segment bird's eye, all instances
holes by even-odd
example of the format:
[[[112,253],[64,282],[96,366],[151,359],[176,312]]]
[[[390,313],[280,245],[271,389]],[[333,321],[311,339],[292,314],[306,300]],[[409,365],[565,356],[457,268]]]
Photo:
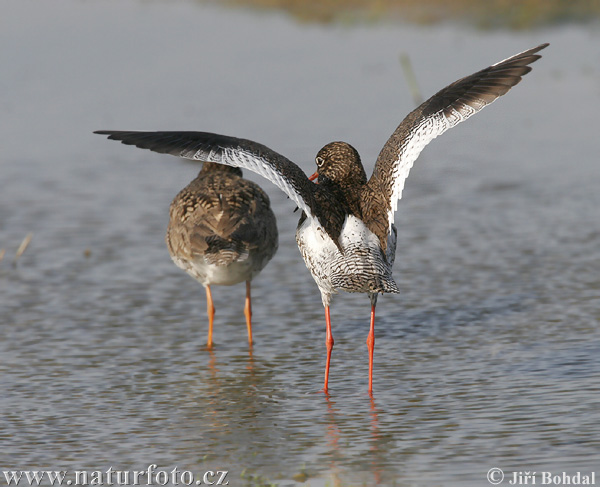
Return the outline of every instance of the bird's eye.
[[[324,163],[324,159],[321,157],[316,157],[316,163],[318,167],[322,167],[322,166]]]

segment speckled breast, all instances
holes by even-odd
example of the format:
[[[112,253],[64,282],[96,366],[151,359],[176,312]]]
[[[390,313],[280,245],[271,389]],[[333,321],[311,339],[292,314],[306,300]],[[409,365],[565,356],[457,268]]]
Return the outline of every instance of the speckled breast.
[[[383,253],[378,239],[359,218],[349,215],[344,223],[340,236],[341,252],[315,218],[308,218],[297,228],[296,239],[303,259],[324,296],[323,300],[340,290],[348,292],[379,293],[399,293],[398,287],[392,277],[392,268],[396,244],[395,227],[389,236],[387,256]]]

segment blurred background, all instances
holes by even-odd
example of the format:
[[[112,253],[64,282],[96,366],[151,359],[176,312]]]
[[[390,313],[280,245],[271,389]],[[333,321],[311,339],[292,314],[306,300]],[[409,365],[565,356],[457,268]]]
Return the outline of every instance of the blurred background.
[[[0,332],[0,468],[11,470],[145,470],[151,463],[164,470],[228,470],[230,486],[486,485],[489,468],[503,468],[508,479],[517,471],[590,474],[600,463],[600,405],[597,373],[600,366],[600,182],[598,120],[600,105],[600,5],[594,1],[522,0],[302,1],[4,0],[0,20]],[[246,172],[268,192],[280,227],[279,253],[253,283],[255,349],[247,349],[243,311],[244,285],[215,288],[215,350],[204,350],[207,328],[204,289],[172,264],[164,242],[170,201],[200,171],[197,164],[124,146],[91,133],[95,130],[202,130],[256,140],[287,156],[310,175],[318,149],[332,140],[344,140],[357,147],[369,175],[383,143],[416,104],[453,81],[545,41],[551,43],[523,81],[495,104],[439,138],[424,150],[408,178],[396,218],[399,238],[394,275],[402,294],[379,298],[373,400],[367,394],[368,297],[339,294],[331,305],[335,343],[328,396],[320,395],[325,356],[323,311],[319,293],[297,250],[294,234],[299,215],[291,202],[269,182]]]
[[[598,18],[600,7],[597,3],[590,0],[563,1],[559,0],[526,0],[522,1],[504,0],[492,0],[484,2],[469,0],[454,0],[449,2],[441,0],[329,0],[325,1],[249,0],[225,0],[227,1],[210,3],[246,7],[268,11],[282,11],[290,14],[299,21],[328,23],[337,22],[380,22],[384,21],[407,22],[423,25],[432,25],[450,21],[482,29],[498,28],[519,30],[552,26],[568,23],[594,23]]]

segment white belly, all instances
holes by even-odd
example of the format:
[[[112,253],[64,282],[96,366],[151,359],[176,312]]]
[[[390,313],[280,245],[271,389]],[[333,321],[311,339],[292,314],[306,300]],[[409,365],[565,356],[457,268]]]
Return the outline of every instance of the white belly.
[[[245,281],[250,280],[259,273],[262,267],[258,267],[252,258],[234,262],[226,266],[209,263],[202,257],[192,261],[184,260],[172,257],[174,262],[178,267],[184,270],[204,286],[211,285],[233,285]]]
[[[296,239],[303,258],[307,266],[321,291],[324,304],[328,305],[330,295],[338,291],[374,293],[381,292],[399,292],[391,276],[395,251],[396,239],[395,231],[389,235],[386,256],[383,255],[378,238],[359,219],[351,215],[346,218],[339,239],[343,254],[315,218],[307,218],[297,230]]]

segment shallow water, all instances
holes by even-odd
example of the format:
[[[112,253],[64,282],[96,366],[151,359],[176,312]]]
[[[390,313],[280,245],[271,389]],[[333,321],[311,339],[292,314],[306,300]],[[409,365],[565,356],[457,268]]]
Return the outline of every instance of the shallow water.
[[[0,411],[0,465],[2,469],[145,470],[152,463],[160,470],[229,471],[229,485],[487,485],[487,470],[501,467],[509,479],[514,471],[600,472],[600,389],[596,375],[600,365],[600,174],[597,112],[600,101],[600,38],[593,28],[559,28],[523,34],[487,33],[449,26],[432,28],[391,25],[342,27],[303,25],[284,17],[177,2],[79,2],[63,0],[45,4],[13,0],[4,3],[0,36],[1,175],[0,180],[0,247],[8,251],[0,264]],[[204,289],[171,263],[164,242],[170,200],[200,170],[194,164],[123,146],[91,134],[96,129],[184,129],[213,131],[258,140],[296,161],[309,174],[318,148],[332,140],[347,140],[360,150],[368,173],[386,138],[413,106],[398,58],[407,53],[426,97],[456,79],[546,40],[552,43],[523,82],[499,102],[430,144],[408,179],[396,220],[399,232],[395,277],[403,294],[379,298],[373,401],[366,393],[369,302],[365,295],[336,295],[331,313],[335,340],[329,398],[320,393],[325,358],[323,313],[319,293],[299,255],[293,237],[298,215],[286,197],[260,178],[248,174],[269,193],[280,228],[280,251],[253,284],[255,348],[248,354],[243,313],[244,285],[215,289],[216,320],[214,352],[205,351],[206,325]],[[12,261],[17,246],[29,231],[34,238],[15,266]]]

